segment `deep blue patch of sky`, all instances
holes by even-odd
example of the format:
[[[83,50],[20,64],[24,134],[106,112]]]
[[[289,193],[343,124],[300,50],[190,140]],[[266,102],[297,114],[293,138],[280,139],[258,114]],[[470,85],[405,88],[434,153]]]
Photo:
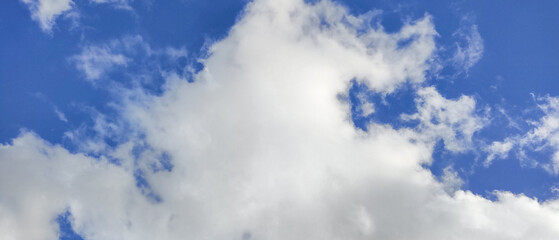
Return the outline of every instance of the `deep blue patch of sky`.
[[[71,220],[72,216],[70,212],[69,211],[65,211],[64,213],[58,215],[56,219],[57,224],[58,222],[60,234],[59,236],[59,240],[83,240],[83,237],[76,233],[73,228]]]

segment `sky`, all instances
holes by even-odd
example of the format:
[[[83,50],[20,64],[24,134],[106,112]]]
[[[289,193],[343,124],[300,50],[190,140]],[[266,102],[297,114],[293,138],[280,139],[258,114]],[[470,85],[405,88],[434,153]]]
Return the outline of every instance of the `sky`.
[[[559,217],[559,84],[559,33],[556,1],[497,1],[281,0],[154,1],[150,0],[8,0],[0,4],[0,239],[88,239],[235,239],[559,239]]]

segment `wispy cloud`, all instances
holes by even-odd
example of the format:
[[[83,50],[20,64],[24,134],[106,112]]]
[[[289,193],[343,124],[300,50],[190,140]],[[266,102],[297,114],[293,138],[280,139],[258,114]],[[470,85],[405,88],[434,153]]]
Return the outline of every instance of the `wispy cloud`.
[[[80,53],[68,58],[87,80],[95,84],[112,72],[124,69],[129,66],[140,70],[133,72],[126,71],[127,75],[126,77],[140,85],[144,82],[148,82],[155,76],[161,77],[161,75],[172,74],[183,75],[188,69],[188,65],[176,63],[179,58],[186,58],[188,54],[184,47],[167,47],[160,49],[154,49],[139,35],[127,35],[104,43],[90,44],[83,46]]]
[[[80,54],[75,56],[71,58],[75,63],[77,69],[83,72],[87,80],[93,81],[97,80],[103,76],[103,75],[117,66],[125,66],[130,60],[122,54],[118,53],[113,53],[112,49],[105,45],[106,46],[88,46],[84,48]]]
[[[467,73],[483,56],[484,49],[484,45],[483,40],[478,30],[478,26],[473,23],[472,17],[464,17],[462,20],[461,27],[452,35],[458,39],[455,46],[455,51],[452,60],[455,67],[461,72]]]
[[[72,0],[20,0],[27,5],[31,13],[32,19],[38,22],[41,28],[45,32],[50,33],[55,23],[57,18],[62,15],[69,13],[75,5]]]
[[[74,28],[79,25],[77,19],[79,19],[80,15],[77,9],[76,3],[72,0],[19,0],[27,5],[31,13],[31,18],[39,23],[41,30],[46,33],[52,33],[52,29],[59,17],[64,17],[72,19]],[[109,4],[117,8],[128,10],[132,10],[130,4],[131,0],[89,0],[90,3],[99,4]]]
[[[130,3],[134,1],[132,0],[90,0],[91,3],[100,4],[110,4],[115,7],[127,10],[132,10]]]
[[[546,97],[539,97],[534,99],[539,102],[538,106],[545,115],[537,121],[532,123],[535,127],[526,134],[525,136],[519,137],[518,144],[523,147],[536,147],[536,149],[541,149],[547,147],[552,148],[555,152],[551,158],[551,161],[547,163],[539,163],[549,172],[555,174],[559,174],[559,97],[544,96]]]
[[[64,122],[68,122],[68,121],[64,113],[60,111],[58,107],[54,106],[54,111],[59,119],[60,120]]]
[[[531,127],[520,134],[510,136],[502,141],[495,141],[485,149],[489,154],[484,164],[489,167],[494,159],[502,159],[507,158],[510,152],[515,152],[518,159],[522,161],[524,165],[535,167],[541,167],[551,174],[555,175],[559,174],[559,97],[546,96],[542,97],[537,97],[532,93],[533,98],[537,105],[537,109],[544,114],[541,118],[534,120],[527,120]],[[536,160],[533,156],[533,152],[544,152],[551,149],[552,153],[548,159],[543,159]],[[514,122],[510,120],[514,124],[512,126],[519,130],[523,130]],[[508,120],[509,116],[504,113]]]

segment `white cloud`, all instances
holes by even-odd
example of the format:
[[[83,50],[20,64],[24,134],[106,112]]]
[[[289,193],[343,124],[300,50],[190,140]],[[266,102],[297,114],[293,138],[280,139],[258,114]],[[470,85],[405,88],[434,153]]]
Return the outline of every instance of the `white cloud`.
[[[93,159],[80,154],[72,154],[60,146],[52,146],[31,133],[24,133],[9,145],[0,145],[0,234],[5,240],[26,239],[32,240],[49,239],[58,239],[58,227],[54,221],[55,217],[69,207],[76,218],[80,217],[82,213],[89,212],[88,219],[95,219],[95,215],[106,216],[107,226],[120,220],[109,218],[113,214],[117,215],[128,208],[128,200],[133,199],[137,203],[144,201],[140,193],[135,189],[133,177],[124,169],[108,163],[105,159]]]
[[[184,47],[180,48],[175,48],[169,47],[164,50],[165,54],[169,56],[171,58],[176,60],[178,58],[183,57],[187,57],[187,55],[188,55],[186,50]]]
[[[434,47],[434,28],[428,16],[406,25],[398,34],[388,34],[379,29],[366,28],[363,34],[342,20],[348,16],[348,10],[327,0],[312,6],[297,0],[274,1],[261,0],[250,3],[244,15],[225,39],[215,43],[194,84],[171,74],[161,96],[150,96],[137,89],[123,92],[122,121],[127,121],[142,137],[130,134],[131,139],[98,159],[71,153],[59,146],[52,146],[31,134],[23,134],[12,143],[0,146],[0,234],[8,239],[56,239],[55,215],[68,209],[73,216],[72,227],[86,239],[416,239],[556,239],[559,235],[559,202],[555,199],[540,204],[534,199],[497,191],[495,202],[459,189],[460,181],[450,169],[443,184],[421,165],[430,162],[433,148],[429,141],[416,141],[417,131],[409,129],[394,130],[391,126],[372,123],[367,133],[356,129],[348,119],[349,107],[336,96],[346,93],[348,84],[355,78],[368,84],[373,91],[389,93],[407,80],[420,83],[424,79]],[[469,96],[451,100],[442,98],[434,88],[423,88],[418,91],[422,99],[417,117],[420,121],[436,119],[442,124],[424,124],[419,129],[451,143],[468,139],[480,125],[473,115],[475,103]],[[135,186],[133,173],[140,170],[162,202],[152,203]],[[151,164],[157,160],[151,152],[166,152],[173,161],[173,171],[150,171]],[[135,158],[134,144],[144,142],[150,149]],[[418,35],[406,48],[397,48],[397,42],[414,34]],[[108,157],[120,159],[121,165],[108,164]],[[450,136],[449,129],[458,131],[462,137]]]
[[[95,84],[107,74],[118,70],[129,66],[141,69],[137,72],[126,72],[126,80],[131,80],[135,84],[139,84],[151,81],[149,78],[154,74],[160,77],[161,74],[178,74],[174,64],[171,69],[163,66],[162,61],[171,62],[176,62],[178,58],[186,57],[187,53],[184,47],[179,48],[169,47],[161,49],[153,49],[140,35],[133,35],[111,40],[107,43],[101,44],[92,44],[83,46],[80,53],[69,58],[70,61],[74,63],[77,69],[83,73],[87,80]],[[112,81],[113,85],[117,85],[115,81]]]
[[[454,55],[452,59],[454,66],[460,70],[467,73],[471,67],[472,67],[483,57],[484,47],[483,40],[478,30],[478,26],[471,23],[471,18],[465,17],[462,21],[462,25],[453,35],[460,40],[456,43],[456,49]]]
[[[445,167],[447,168],[443,169],[443,174],[441,178],[441,181],[443,185],[443,190],[447,193],[451,195],[453,195],[456,191],[460,190],[461,186],[464,184],[463,180],[459,177],[457,172],[455,171],[450,167]]]
[[[74,130],[65,132],[64,137],[76,146],[75,147],[81,152],[88,154],[106,154],[110,148],[105,141],[105,139],[109,138],[115,141],[121,141],[121,138],[124,137],[126,130],[122,123],[110,121],[107,116],[100,113],[92,109],[88,109],[93,120],[93,125],[90,127],[83,125]]]
[[[471,149],[472,137],[474,133],[482,128],[487,120],[475,113],[475,100],[468,96],[462,96],[456,100],[450,100],[443,97],[432,86],[427,88],[419,89],[416,101],[418,112],[411,115],[402,115],[403,120],[419,120],[419,134],[418,138],[428,142],[434,142],[441,138],[444,142],[445,148],[453,152],[462,152],[466,150]]]
[[[357,97],[360,102],[358,111],[361,115],[362,116],[368,116],[374,113],[375,112],[375,108],[373,103],[368,100],[365,94],[361,93],[357,95]]]
[[[60,120],[64,122],[68,122],[68,121],[64,113],[59,110],[58,107],[55,106],[54,109],[55,113],[59,119]]]
[[[73,57],[72,58],[76,65],[76,68],[84,73],[87,80],[94,81],[99,79],[106,73],[112,69],[117,66],[125,66],[129,60],[123,54],[117,53],[113,53],[113,50],[107,46],[85,46],[80,54]]]
[[[31,12],[32,19],[38,22],[41,28],[45,32],[51,32],[53,26],[56,20],[59,16],[70,12],[74,5],[74,2],[71,0],[20,0],[26,4]]]
[[[110,4],[116,8],[118,8],[126,10],[132,10],[130,3],[134,0],[90,0],[91,3],[100,4]]]
[[[75,2],[71,0],[19,0],[26,4],[31,13],[31,18],[39,23],[40,28],[47,33],[51,33],[56,21],[61,15],[72,19],[73,21],[72,25],[75,27],[80,23],[75,19],[79,19],[80,15],[77,10]],[[131,10],[130,4],[131,0],[90,0],[89,2],[96,4],[109,4],[117,8]]]
[[[526,121],[534,127],[528,130],[524,133],[509,137],[502,142],[493,142],[486,150],[489,154],[484,165],[489,166],[494,158],[498,158],[502,159],[507,157],[510,151],[516,151],[516,155],[522,162],[523,166],[537,167],[541,167],[548,172],[555,175],[559,174],[559,98],[550,96],[540,97],[535,97],[533,94],[534,99],[538,104],[538,108],[543,112],[543,116],[536,121],[530,120]],[[532,158],[532,152],[541,152],[546,150],[552,150],[553,154],[549,158],[549,162],[538,160]],[[519,128],[517,123],[515,123],[514,127]]]
[[[495,141],[488,147],[486,151],[489,153],[484,163],[484,166],[488,167],[492,162],[495,159],[502,159],[507,158],[508,154],[511,150],[514,145],[514,144],[513,140],[509,139],[504,140],[506,141],[501,142]]]
[[[525,135],[519,138],[518,142],[521,147],[534,147],[538,150],[548,147],[552,148],[555,152],[552,157],[550,163],[541,163],[541,166],[549,172],[553,174],[559,174],[559,98],[547,96],[535,99],[541,103],[537,106],[546,114],[536,122],[534,122],[534,128]]]
[[[508,127],[511,128],[518,129],[516,130],[521,130],[521,128],[516,120],[511,117],[505,110],[504,108],[500,107],[497,108],[497,109],[500,114],[504,116],[508,123]]]

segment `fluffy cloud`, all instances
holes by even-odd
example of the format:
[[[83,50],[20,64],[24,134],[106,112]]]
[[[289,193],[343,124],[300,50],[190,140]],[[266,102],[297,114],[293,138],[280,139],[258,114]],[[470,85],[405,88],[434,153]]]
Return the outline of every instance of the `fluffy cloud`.
[[[54,221],[57,215],[69,208],[74,216],[79,217],[83,213],[87,213],[90,220],[94,220],[96,215],[103,216],[103,220],[113,222],[119,219],[110,219],[111,215],[120,212],[125,211],[130,200],[143,201],[141,195],[134,186],[134,178],[123,169],[107,162],[105,158],[95,159],[79,154],[72,154],[60,146],[52,146],[32,133],[24,133],[8,145],[0,145],[0,232],[3,239],[57,239],[57,227]]]
[[[137,89],[122,93],[121,118],[132,127],[127,140],[97,158],[69,152],[59,146],[52,146],[33,134],[24,134],[0,148],[0,233],[8,239],[56,239],[55,215],[68,211],[72,214],[72,227],[86,239],[444,239],[556,239],[559,235],[559,202],[552,200],[542,203],[524,196],[495,191],[498,200],[492,201],[459,189],[461,181],[450,168],[441,183],[422,165],[430,163],[434,140],[441,138],[455,150],[467,148],[469,138],[481,125],[474,113],[475,102],[469,96],[453,100],[445,99],[432,88],[419,86],[430,66],[436,32],[429,16],[407,23],[399,33],[389,34],[349,14],[347,9],[326,0],[312,5],[297,0],[275,1],[260,0],[251,3],[226,38],[212,45],[202,71],[190,83],[176,75],[168,75],[164,94],[154,96]],[[338,97],[345,94],[352,79],[357,79],[379,93],[388,94],[408,80],[418,89],[418,113],[412,117],[422,122],[417,129],[394,130],[391,126],[371,123],[366,133],[355,128],[349,119],[349,105]],[[411,38],[411,42],[403,47],[398,43]],[[429,136],[419,140],[418,135]]]

